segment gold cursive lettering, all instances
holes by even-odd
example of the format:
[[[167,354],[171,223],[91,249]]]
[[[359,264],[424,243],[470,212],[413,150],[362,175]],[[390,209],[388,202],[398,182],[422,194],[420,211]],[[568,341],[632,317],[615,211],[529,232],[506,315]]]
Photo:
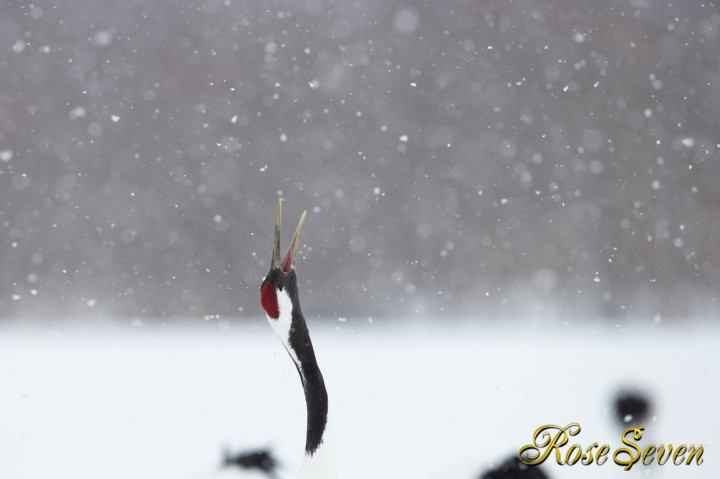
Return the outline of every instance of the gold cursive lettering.
[[[583,465],[587,465],[592,464],[593,460],[592,450],[598,447],[598,443],[596,442],[595,442],[586,449],[585,454],[583,454],[582,459],[582,463]]]
[[[702,465],[704,449],[702,444],[697,446],[681,444],[674,449],[672,444],[664,445],[650,444],[642,450],[637,442],[642,439],[644,427],[640,426],[626,429],[620,437],[625,447],[618,448],[611,454],[611,447],[607,444],[599,445],[596,441],[584,449],[580,444],[568,444],[571,437],[576,436],[580,433],[581,427],[579,423],[571,423],[563,427],[554,424],[544,425],[534,431],[533,438],[533,443],[524,445],[518,452],[518,457],[522,463],[531,466],[542,464],[554,451],[555,461],[560,465],[574,465],[578,463],[589,465],[594,462],[599,466],[605,464],[610,455],[614,463],[622,467],[627,471],[639,462],[645,465],[649,465],[656,461],[659,465],[664,465],[670,458],[675,465],[685,464],[690,465],[694,460],[697,465]]]
[[[655,445],[651,444],[644,451],[642,457],[642,463],[645,465],[649,465],[653,462],[653,458],[654,453],[655,455],[656,449]]]
[[[637,453],[637,455],[633,455],[632,451],[627,448],[623,448],[617,449],[613,455],[613,461],[617,464],[624,467],[626,471],[631,469],[634,464],[641,458],[641,449],[637,444],[627,439],[628,435],[632,434],[634,440],[640,440],[642,437],[642,432],[645,428],[641,426],[637,428],[627,428],[622,435],[622,442],[627,445],[632,447]],[[627,454],[628,458],[624,459],[619,456]]]
[[[699,465],[703,463],[703,459],[702,456],[705,448],[701,445],[696,449],[694,445],[691,444],[688,449],[688,457],[685,465],[690,465],[693,459],[697,455],[696,460],[696,464]]]
[[[607,460],[608,459],[607,455],[609,454],[610,450],[610,446],[606,444],[603,444],[599,449],[598,453],[596,457],[596,461],[597,465],[603,465]]]
[[[672,444],[669,444],[667,450],[663,444],[661,444],[658,449],[658,456],[657,461],[659,465],[664,465],[670,457],[673,447],[672,449]]]
[[[681,465],[685,458],[684,455],[687,449],[686,446],[681,444],[678,447],[675,451],[674,455],[673,456],[673,463],[676,465]]]
[[[543,426],[537,429],[533,435],[533,444],[529,444],[524,446],[519,450],[518,457],[525,465],[538,465],[543,463],[554,449],[556,461],[559,464],[564,464],[561,454],[560,448],[568,442],[570,436],[576,436],[581,430],[579,423],[571,423],[564,427],[552,424]],[[556,434],[552,434],[553,430]]]

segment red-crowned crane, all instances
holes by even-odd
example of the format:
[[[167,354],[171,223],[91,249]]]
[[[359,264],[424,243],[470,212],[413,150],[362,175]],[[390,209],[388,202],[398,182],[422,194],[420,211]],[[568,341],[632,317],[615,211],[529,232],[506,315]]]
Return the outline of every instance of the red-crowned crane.
[[[281,260],[280,246],[282,202],[279,198],[276,211],[274,241],[270,271],[261,285],[261,303],[270,324],[284,346],[297,369],[304,391],[307,409],[307,426],[304,458],[298,478],[330,479],[337,476],[334,450],[329,436],[328,415],[328,396],[323,377],[318,365],[306,322],[301,310],[295,266],[299,247],[299,237],[307,213],[302,214],[285,257]]]

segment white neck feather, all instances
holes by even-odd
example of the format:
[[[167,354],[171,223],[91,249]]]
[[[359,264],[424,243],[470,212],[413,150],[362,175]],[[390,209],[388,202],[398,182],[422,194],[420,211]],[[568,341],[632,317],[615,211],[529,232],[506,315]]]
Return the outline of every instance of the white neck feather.
[[[336,453],[333,438],[330,414],[328,416],[322,444],[316,450],[312,456],[304,454],[303,461],[298,475],[298,479],[333,479],[337,478],[337,474]]]
[[[276,288],[276,296],[278,304],[279,314],[278,318],[274,319],[266,315],[268,321],[285,348],[300,371],[301,371],[299,360],[295,352],[291,347],[289,341],[290,333],[292,325],[292,301],[287,292]]]

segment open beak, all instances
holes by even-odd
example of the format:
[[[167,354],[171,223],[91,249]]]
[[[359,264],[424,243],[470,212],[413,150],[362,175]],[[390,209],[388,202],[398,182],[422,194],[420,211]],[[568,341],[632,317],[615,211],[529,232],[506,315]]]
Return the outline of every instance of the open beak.
[[[278,198],[278,204],[276,209],[275,222],[274,244],[272,260],[272,268],[280,268],[284,273],[288,273],[291,269],[295,267],[299,245],[299,238],[306,216],[306,211],[304,211],[299,221],[298,225],[292,238],[290,247],[284,259],[280,262],[280,243],[281,227],[282,205],[282,200]]]
[[[282,202],[281,198],[278,198],[278,202],[276,210],[275,219],[274,245],[273,249],[272,260],[272,268],[279,268],[281,264],[280,261],[280,244],[281,226],[282,206]]]

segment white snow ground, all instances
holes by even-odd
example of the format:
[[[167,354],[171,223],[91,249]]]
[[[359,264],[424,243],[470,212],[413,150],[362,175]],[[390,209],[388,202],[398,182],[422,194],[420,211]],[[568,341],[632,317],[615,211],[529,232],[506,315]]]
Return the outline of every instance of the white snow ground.
[[[318,357],[329,388],[341,478],[474,478],[492,462],[503,459],[531,440],[532,432],[541,424],[580,422],[583,430],[576,440],[585,447],[593,442],[620,445],[620,428],[615,426],[608,405],[618,387],[642,387],[654,399],[656,420],[646,424],[646,437],[657,443],[703,443],[706,461],[700,466],[662,466],[649,470],[636,466],[628,473],[609,461],[603,466],[552,466],[547,469],[553,478],[636,477],[683,478],[719,478],[720,328],[713,326],[653,326],[628,330],[616,326],[540,327],[476,327],[450,323],[359,326],[355,323],[314,323],[310,325]],[[283,477],[294,477],[303,446],[305,406],[296,370],[265,321],[259,318],[251,324],[233,323],[225,328],[113,327],[29,327],[22,323],[0,326],[0,479],[70,478],[75,479],[123,479],[202,478],[216,470],[224,445],[237,449],[272,445],[283,463]]]

